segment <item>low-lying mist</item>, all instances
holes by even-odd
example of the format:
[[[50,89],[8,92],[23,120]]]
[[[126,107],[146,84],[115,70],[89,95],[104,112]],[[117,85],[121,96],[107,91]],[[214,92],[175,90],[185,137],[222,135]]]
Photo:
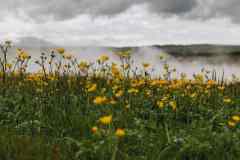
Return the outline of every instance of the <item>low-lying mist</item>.
[[[240,56],[223,55],[223,54],[216,55],[202,56],[197,55],[193,56],[177,56],[169,54],[161,49],[156,47],[136,47],[132,49],[132,56],[133,66],[140,68],[142,63],[151,63],[152,75],[159,75],[163,69],[163,64],[168,63],[171,68],[176,68],[177,71],[175,76],[179,76],[182,73],[186,73],[190,78],[193,74],[198,73],[203,69],[211,71],[215,71],[220,78],[224,74],[224,78],[230,78],[233,74],[240,77]],[[109,56],[111,62],[120,63],[119,58],[114,52],[115,50],[119,50],[119,48],[97,47],[65,47],[67,53],[74,55],[79,61],[84,60],[92,62],[96,61],[100,55],[104,54]],[[37,65],[33,63],[39,58],[42,52],[50,55],[51,50],[43,47],[35,47],[31,48],[29,47],[24,49],[32,56],[29,68],[29,71],[34,71],[38,69]],[[10,51],[9,54],[10,59],[13,60],[16,54],[16,48],[13,47]]]

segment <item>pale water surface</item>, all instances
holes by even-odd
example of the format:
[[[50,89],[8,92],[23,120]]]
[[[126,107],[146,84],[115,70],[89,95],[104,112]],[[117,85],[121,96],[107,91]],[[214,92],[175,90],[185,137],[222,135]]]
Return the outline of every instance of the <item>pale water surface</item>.
[[[134,67],[140,68],[142,63],[150,63],[153,70],[152,75],[159,75],[159,73],[162,73],[163,68],[163,64],[166,63],[170,64],[171,69],[176,67],[177,71],[175,76],[179,76],[182,73],[186,73],[190,78],[193,74],[201,72],[202,69],[205,68],[205,70],[216,71],[218,77],[222,77],[223,73],[226,79],[231,79],[232,75],[237,75],[235,76],[240,77],[240,57],[231,57],[227,55],[203,57],[193,57],[195,56],[187,57],[175,57],[168,54],[157,48],[151,47],[142,47],[134,49],[133,48],[132,59],[134,63]],[[67,52],[75,56],[79,61],[84,60],[92,62],[96,61],[96,60],[100,55],[105,54],[109,56],[111,61],[117,63],[119,62],[119,57],[115,54],[113,52],[111,48],[101,47],[78,47],[80,48],[74,47],[65,47]],[[33,62],[40,57],[42,51],[50,55],[50,49],[39,48],[35,47],[36,48],[28,48],[24,49],[32,56],[32,59],[29,67],[29,71],[35,71],[39,69],[37,65]],[[16,52],[16,48],[11,48],[9,55],[10,59],[13,60]],[[160,58],[161,55],[164,59],[162,61]]]

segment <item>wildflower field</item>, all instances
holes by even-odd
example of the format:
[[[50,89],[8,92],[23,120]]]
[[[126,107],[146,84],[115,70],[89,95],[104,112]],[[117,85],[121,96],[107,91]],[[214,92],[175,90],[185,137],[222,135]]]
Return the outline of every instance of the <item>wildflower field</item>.
[[[228,160],[240,159],[240,84],[237,79],[227,82],[221,77],[217,77],[214,72],[203,71],[190,78],[183,74],[175,79],[171,76],[175,71],[170,64],[165,63],[161,76],[151,76],[151,64],[145,63],[136,69],[131,66],[131,52],[127,50],[116,53],[120,60],[120,64],[112,63],[108,56],[104,55],[100,56],[96,62],[86,62],[75,58],[63,48],[54,49],[49,53],[39,53],[39,58],[35,63],[40,67],[38,72],[27,72],[28,64],[32,59],[24,49],[16,49],[16,58],[14,62],[8,62],[8,50],[12,43],[8,41],[1,44],[0,75],[0,160],[118,160],[205,160],[209,159]]]

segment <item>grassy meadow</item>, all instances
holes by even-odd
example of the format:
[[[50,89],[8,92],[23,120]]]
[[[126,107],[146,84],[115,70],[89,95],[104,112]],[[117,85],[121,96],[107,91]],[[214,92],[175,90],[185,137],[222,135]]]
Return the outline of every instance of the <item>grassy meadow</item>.
[[[131,66],[131,50],[116,52],[120,60],[120,64],[111,63],[109,57],[103,54],[95,63],[78,60],[63,48],[57,48],[48,53],[40,53],[39,58],[35,63],[40,67],[38,72],[28,72],[29,62],[33,60],[24,49],[16,49],[16,60],[10,63],[8,59],[8,49],[12,46],[11,42],[7,41],[1,45],[0,74],[0,160],[7,160],[168,160],[236,160],[240,157],[240,84],[237,79],[227,82],[221,77],[217,77],[215,72],[204,71],[189,78],[184,74],[178,77],[171,76],[177,71],[169,64],[164,62],[164,69],[159,77],[151,76],[152,64],[144,63],[136,69]]]

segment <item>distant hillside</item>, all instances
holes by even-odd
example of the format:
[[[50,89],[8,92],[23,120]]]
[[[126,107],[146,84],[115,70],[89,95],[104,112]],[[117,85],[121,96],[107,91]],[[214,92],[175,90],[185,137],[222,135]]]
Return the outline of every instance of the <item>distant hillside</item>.
[[[142,46],[145,47],[153,47],[154,49],[158,49],[163,51],[175,57],[194,57],[198,56],[202,57],[217,56],[240,56],[240,46],[236,45],[220,45],[202,44],[198,44],[196,45],[160,45],[146,46]],[[113,48],[111,49],[115,51],[124,50],[129,50],[129,49],[133,50],[133,52],[138,50],[138,49],[142,47],[119,47],[120,48]]]
[[[240,57],[240,45],[221,45],[201,44],[196,44],[194,45],[155,45],[151,46],[133,47],[99,47],[97,48],[102,48],[109,49],[115,51],[124,50],[128,50],[130,49],[134,51],[132,52],[138,52],[138,50],[144,47],[148,47],[161,50],[175,57],[194,57],[198,56],[202,57],[219,56],[229,56],[234,58],[235,57]],[[34,49],[43,50],[56,47],[60,45],[55,44],[43,39],[40,39],[36,37],[23,37],[17,40],[19,41],[14,45],[17,47],[22,47]],[[74,46],[76,47],[70,47],[70,48],[84,48],[82,47],[78,47]],[[70,46],[61,46],[64,47],[69,48],[69,47]]]
[[[212,56],[221,55],[236,56],[240,56],[240,46],[234,45],[214,45],[204,44],[201,44],[197,45],[158,45],[152,46],[161,49],[170,54],[174,56]]]

